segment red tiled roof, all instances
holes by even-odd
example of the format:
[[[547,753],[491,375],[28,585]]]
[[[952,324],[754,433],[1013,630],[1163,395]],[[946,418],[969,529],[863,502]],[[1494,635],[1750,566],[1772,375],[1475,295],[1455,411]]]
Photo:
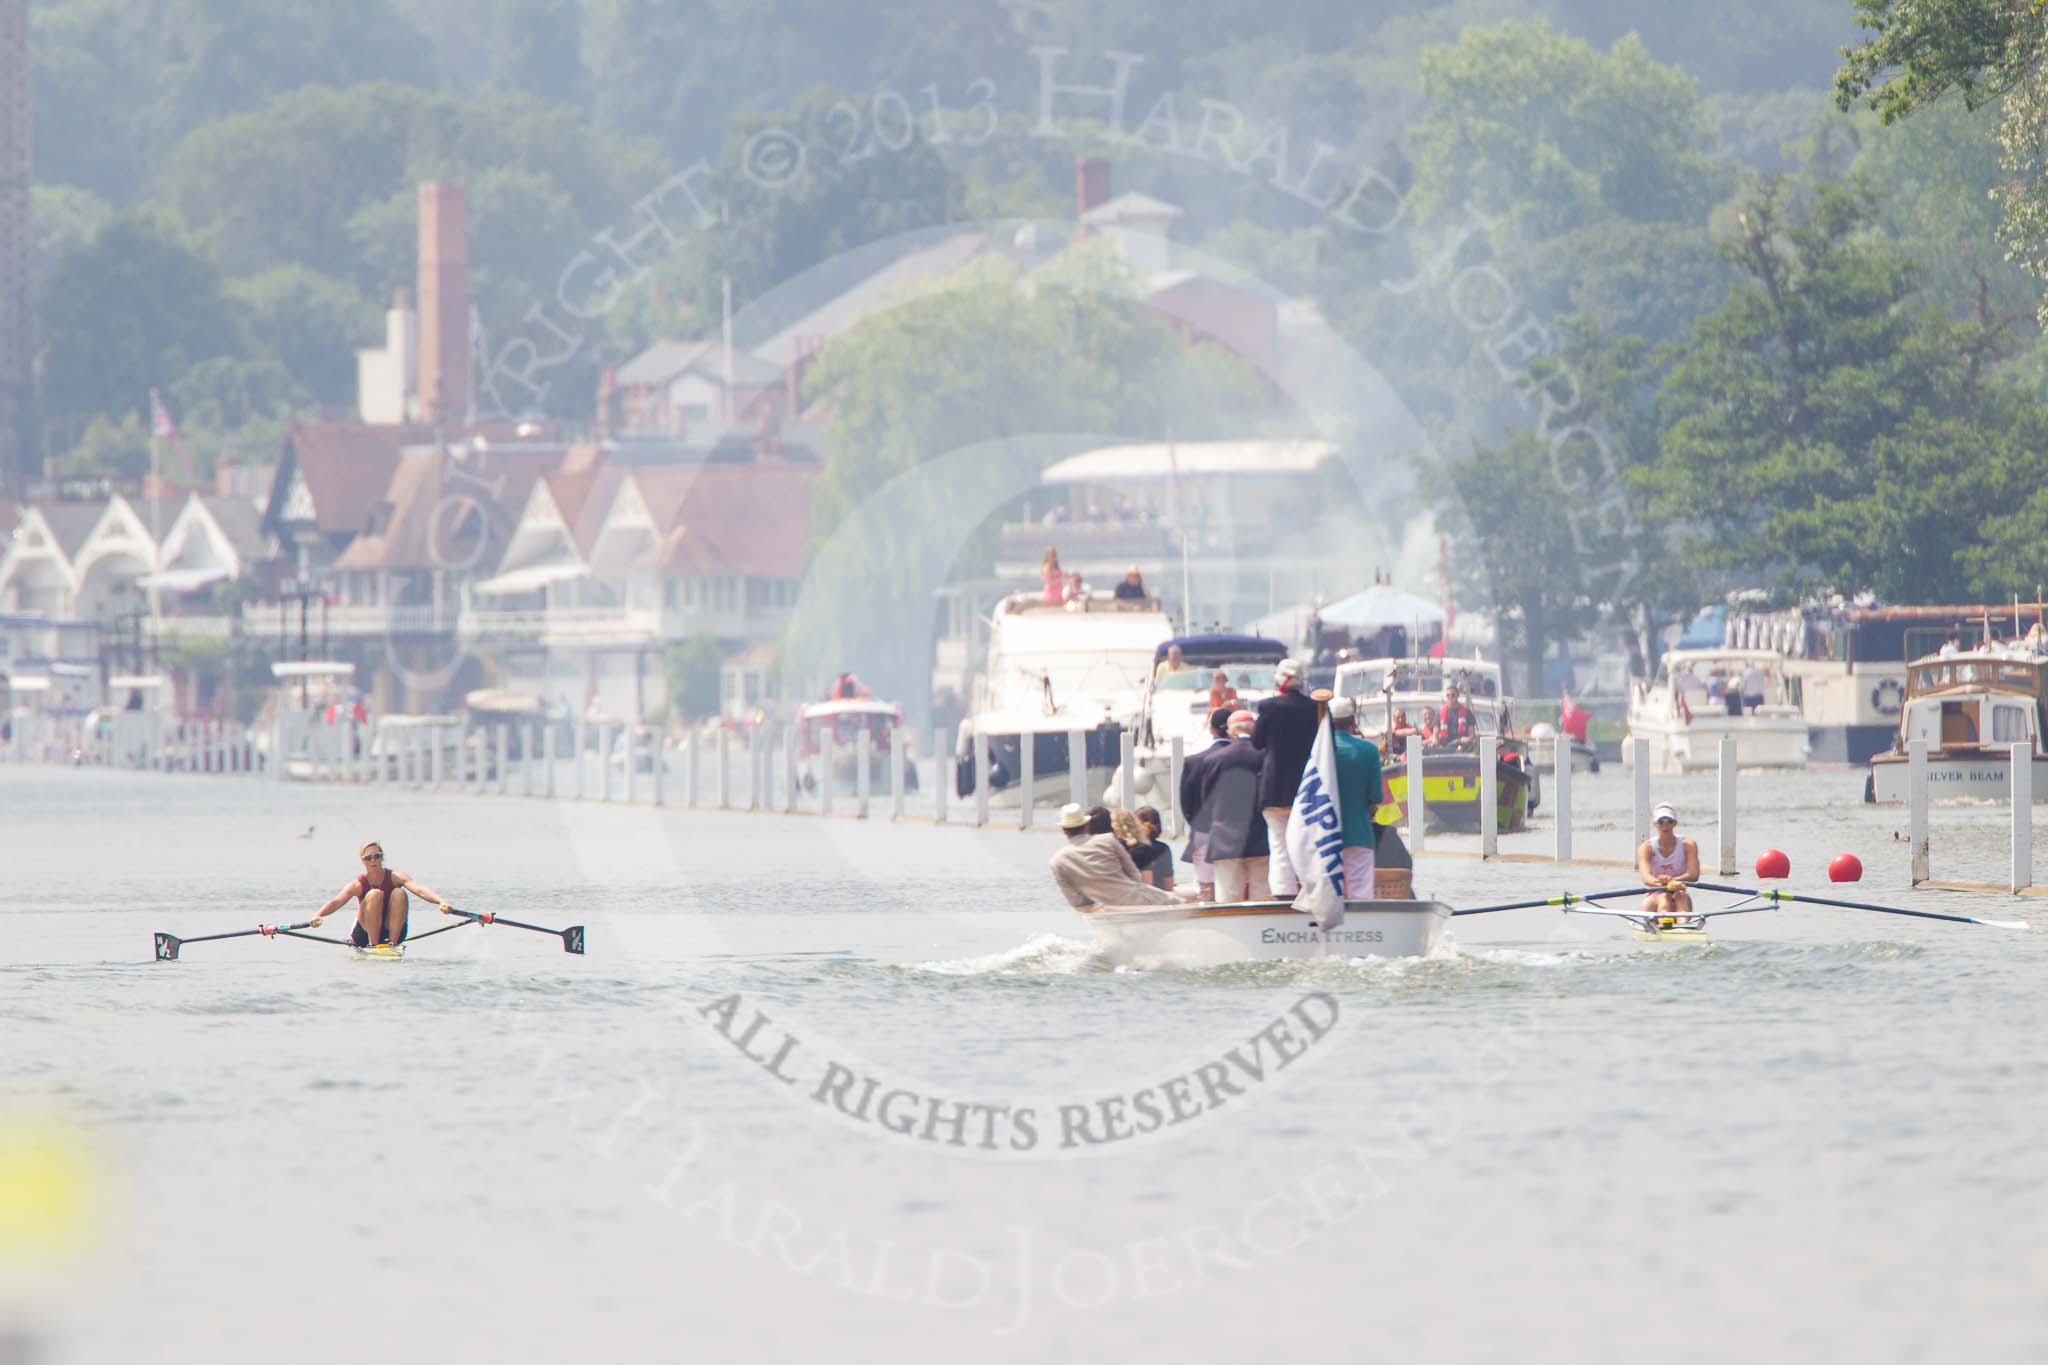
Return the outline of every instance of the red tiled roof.
[[[335,567],[348,570],[444,568],[485,572],[496,564],[536,482],[559,466],[566,452],[560,446],[543,450],[491,451],[454,455],[434,448],[403,457],[379,502],[365,513],[366,525],[374,514],[375,526],[358,534],[336,561]]]
[[[565,472],[550,480],[550,488],[579,553],[588,556],[592,551],[624,477],[621,469],[609,463],[601,463],[573,472]]]
[[[809,537],[811,467],[777,463],[760,464],[715,464],[642,468],[633,474],[663,544],[657,571],[666,577],[722,573],[795,579],[802,574]]]
[[[304,481],[313,504],[317,529],[330,535],[348,535],[363,530],[371,512],[383,499],[400,462],[400,446],[427,437],[430,433],[399,426],[374,426],[357,423],[305,423],[294,426],[289,438],[298,478]]]

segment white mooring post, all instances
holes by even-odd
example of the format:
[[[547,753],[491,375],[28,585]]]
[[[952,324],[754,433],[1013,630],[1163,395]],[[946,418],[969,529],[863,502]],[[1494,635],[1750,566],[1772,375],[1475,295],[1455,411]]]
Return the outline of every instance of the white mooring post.
[[[908,731],[899,726],[891,729],[889,736],[888,759],[890,775],[891,819],[897,821],[902,820],[906,813],[906,743]]]
[[[1165,828],[1167,837],[1177,839],[1185,836],[1187,832],[1186,822],[1181,811],[1179,795],[1185,760],[1185,737],[1176,736],[1170,741],[1168,784],[1165,800],[1169,805]]]
[[[665,806],[666,800],[667,756],[666,728],[664,724],[655,728],[650,737],[653,747],[653,804],[657,807]]]
[[[623,800],[630,805],[637,800],[637,769],[643,738],[641,727],[636,724],[629,724],[625,729],[625,758],[623,782]]]
[[[1571,812],[1572,744],[1570,736],[1560,731],[1554,741],[1554,777],[1552,787],[1552,800],[1555,824],[1555,860],[1561,863],[1572,861],[1572,816]]]
[[[1424,788],[1424,756],[1420,735],[1410,735],[1406,741],[1406,781],[1410,854],[1419,855],[1424,852],[1426,839],[1426,794]]]
[[[497,795],[508,794],[509,785],[510,723],[500,722],[494,726],[494,763]]]
[[[1651,802],[1650,798],[1649,743],[1647,739],[1637,738],[1625,741],[1632,746],[1632,767],[1634,779],[1634,847],[1638,849],[1649,836]]]
[[[446,743],[444,732],[446,727],[435,725],[430,728],[432,786],[437,789],[444,785],[446,777]]]
[[[720,809],[729,809],[731,804],[730,755],[729,730],[721,720],[717,735],[716,750],[717,776],[717,802]]]
[[[987,827],[991,795],[990,750],[989,739],[986,733],[977,731],[974,737],[972,760],[973,764],[974,806],[973,824],[977,827]],[[1028,742],[1030,735],[1020,736],[1020,742]]]
[[[1499,809],[1497,761],[1498,737],[1487,735],[1478,739],[1479,789],[1479,827],[1481,834],[1481,855],[1484,860],[1498,856]]]
[[[818,808],[821,816],[830,817],[834,812],[836,793],[836,773],[837,745],[836,736],[829,726],[821,727],[819,738],[819,761],[816,775],[818,794]]]
[[[698,729],[692,727],[686,731],[684,749],[684,804],[686,808],[694,808],[698,805],[700,762],[700,739]]]
[[[952,751],[948,744],[947,733],[943,727],[937,727],[934,731],[933,757],[934,822],[941,825],[947,823],[947,809],[950,790],[954,780]]]
[[[757,725],[750,728],[746,737],[746,751],[748,775],[746,809],[753,811],[764,809],[766,804],[764,794],[766,773],[765,764],[767,745],[763,743],[764,727]]]
[[[870,817],[872,734],[864,724],[855,737],[855,772],[856,818],[864,820]]]
[[[586,722],[579,717],[574,724],[572,760],[574,781],[574,798],[581,800],[586,796],[586,771],[587,765],[585,756],[587,729]]]
[[[530,722],[520,727],[521,753],[521,794],[525,797],[533,797],[535,788],[534,777],[538,748],[539,727]]]
[[[2022,742],[2010,745],[2011,789],[2011,892],[2017,895],[2032,884],[2031,828],[2033,796],[2032,743]]]
[[[1718,793],[1719,875],[1727,876],[1736,874],[1738,743],[1733,735],[1724,735],[1719,742],[1719,789]]]
[[[1928,766],[1929,742],[1925,739],[1913,739],[1908,742],[1908,790],[1910,854],[1910,881],[1915,886],[1930,879],[1930,848],[1928,802]]]
[[[1019,829],[1029,829],[1033,822],[1035,803],[1033,797],[1036,778],[1036,734],[1024,734],[1019,737]]]
[[[799,808],[800,786],[801,727],[793,723],[784,730],[783,751],[784,785],[783,790],[783,810],[785,814],[793,813]]]
[[[1086,732],[1079,729],[1068,731],[1067,741],[1070,788],[1069,802],[1086,807],[1089,803],[1087,777],[1087,759]]]

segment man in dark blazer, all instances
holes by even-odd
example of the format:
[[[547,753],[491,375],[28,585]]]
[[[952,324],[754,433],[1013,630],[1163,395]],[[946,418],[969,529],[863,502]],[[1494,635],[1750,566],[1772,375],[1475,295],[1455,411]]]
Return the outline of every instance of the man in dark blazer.
[[[1265,757],[1250,738],[1257,718],[1249,711],[1237,711],[1229,721],[1229,743],[1206,752],[1200,787],[1200,806],[1208,823],[1208,855],[1215,872],[1215,898],[1218,903],[1268,899],[1267,870],[1269,853],[1267,831],[1259,806],[1260,771]]]
[[[1228,742],[1227,727],[1233,708],[1220,707],[1211,711],[1209,718],[1210,745],[1184,759],[1177,797],[1178,807],[1189,831],[1188,845],[1182,854],[1182,860],[1193,864],[1203,900],[1214,900],[1215,873],[1207,851],[1208,820],[1201,796],[1202,776],[1206,759]]]
[[[1285,837],[1289,814],[1315,739],[1318,720],[1316,703],[1300,691],[1301,665],[1290,657],[1275,666],[1275,694],[1261,701],[1251,741],[1263,751],[1264,759],[1260,774],[1259,797],[1271,851],[1270,888],[1275,897],[1292,900],[1300,891],[1299,879],[1287,857]]]

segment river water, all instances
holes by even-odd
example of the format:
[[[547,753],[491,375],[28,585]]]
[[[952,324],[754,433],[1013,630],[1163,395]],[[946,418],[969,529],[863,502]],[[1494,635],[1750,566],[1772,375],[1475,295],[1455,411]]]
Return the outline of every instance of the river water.
[[[1538,911],[1458,920],[1454,947],[1431,961],[1335,961],[1183,973],[1109,970],[1043,873],[1055,835],[85,771],[0,769],[7,860],[0,921],[0,1185],[55,1150],[54,1215],[0,1237],[0,1352],[54,1362],[160,1360],[1204,1360],[1306,1353],[1349,1360],[2040,1360],[2048,1350],[2048,1071],[2039,1046],[2048,936],[1807,907],[1721,920],[1713,947],[1634,945],[1615,921]],[[253,938],[188,946],[177,964],[150,961],[152,930],[192,937],[305,914],[355,873],[354,847],[375,836],[398,866],[468,908],[589,930],[586,957],[537,932],[471,927],[419,943],[401,965],[357,963],[327,945]],[[1862,807],[1858,773],[1744,774],[1743,867],[1768,843],[1793,856],[1796,888],[1826,892],[1826,859],[1853,850],[1869,870],[1852,898],[1944,911],[2022,917],[2035,902],[1905,891],[1904,812]],[[1627,873],[1425,855],[1421,889],[1460,905],[1627,885]],[[2003,809],[1939,812],[1936,875],[2003,876]],[[1579,854],[1626,856],[1628,781],[1619,771],[1577,781]],[[1711,778],[1661,783],[1712,858]]]

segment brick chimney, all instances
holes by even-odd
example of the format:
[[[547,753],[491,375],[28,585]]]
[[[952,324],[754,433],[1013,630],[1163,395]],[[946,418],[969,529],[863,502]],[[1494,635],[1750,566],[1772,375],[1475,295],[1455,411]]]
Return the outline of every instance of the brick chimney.
[[[1106,158],[1084,157],[1075,160],[1076,222],[1090,211],[1108,201],[1110,188],[1110,167]]]
[[[466,246],[466,194],[461,184],[450,182],[422,182],[418,189],[418,221],[419,229],[417,290],[419,306],[418,411],[425,424],[450,429],[466,422],[470,408],[471,373],[470,308]]]

